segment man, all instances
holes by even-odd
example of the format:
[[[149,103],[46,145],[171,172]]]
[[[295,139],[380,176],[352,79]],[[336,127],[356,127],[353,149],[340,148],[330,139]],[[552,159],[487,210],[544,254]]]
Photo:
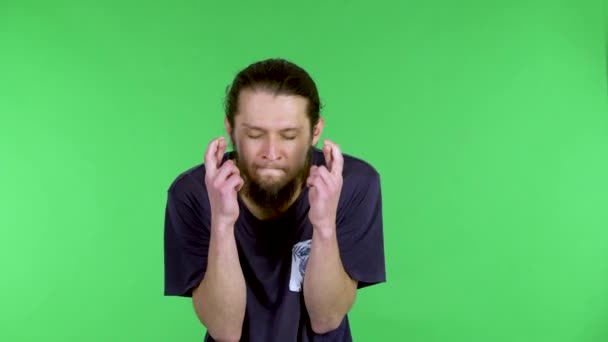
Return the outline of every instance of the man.
[[[227,94],[225,128],[233,146],[233,152],[226,152],[227,142],[222,136],[209,142],[203,164],[181,173],[169,187],[165,223],[165,295],[192,297],[195,313],[207,330],[205,341],[281,341],[352,341],[347,315],[354,303],[357,289],[385,281],[381,194],[379,175],[372,166],[362,160],[343,154],[337,144],[325,139],[322,150],[315,148],[324,128],[316,85],[305,70],[283,59],[269,59],[250,65],[237,75]]]

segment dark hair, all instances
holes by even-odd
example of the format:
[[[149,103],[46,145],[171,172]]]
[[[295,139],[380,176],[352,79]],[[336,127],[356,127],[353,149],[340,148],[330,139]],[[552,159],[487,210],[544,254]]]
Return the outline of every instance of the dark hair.
[[[298,95],[308,99],[307,110],[307,114],[309,118],[312,130],[319,120],[321,105],[316,85],[308,73],[302,68],[293,63],[281,58],[271,58],[254,63],[239,72],[227,90],[225,105],[225,114],[231,126],[234,127],[234,119],[238,109],[238,98],[241,91],[245,89],[269,91],[275,95]]]

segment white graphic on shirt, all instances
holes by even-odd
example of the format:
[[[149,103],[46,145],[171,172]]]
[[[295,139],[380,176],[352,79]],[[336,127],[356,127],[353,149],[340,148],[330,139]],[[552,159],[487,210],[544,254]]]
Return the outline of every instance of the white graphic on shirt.
[[[311,240],[306,240],[298,243],[293,246],[292,251],[292,259],[290,280],[289,287],[290,291],[295,292],[301,292],[304,275],[311,247]]]

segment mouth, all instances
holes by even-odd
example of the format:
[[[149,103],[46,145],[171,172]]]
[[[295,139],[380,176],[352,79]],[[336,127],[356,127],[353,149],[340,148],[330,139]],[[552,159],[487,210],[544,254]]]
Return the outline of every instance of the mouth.
[[[283,172],[283,170],[279,168],[265,167],[258,167],[257,170],[259,173],[270,174],[282,174]]]
[[[268,164],[270,165],[255,165],[255,169],[256,168],[260,170],[283,170],[283,167],[282,167],[278,165]]]

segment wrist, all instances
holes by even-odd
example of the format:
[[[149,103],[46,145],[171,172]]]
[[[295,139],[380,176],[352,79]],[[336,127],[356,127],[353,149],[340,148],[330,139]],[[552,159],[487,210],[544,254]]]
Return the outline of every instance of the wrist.
[[[327,224],[323,224],[313,225],[313,237],[315,237],[318,239],[327,240],[331,240],[336,238],[336,227],[335,223],[325,223]]]
[[[217,220],[213,220],[212,218],[211,223],[211,229],[212,233],[219,234],[217,235],[233,234],[234,230],[234,222],[229,221]]]

